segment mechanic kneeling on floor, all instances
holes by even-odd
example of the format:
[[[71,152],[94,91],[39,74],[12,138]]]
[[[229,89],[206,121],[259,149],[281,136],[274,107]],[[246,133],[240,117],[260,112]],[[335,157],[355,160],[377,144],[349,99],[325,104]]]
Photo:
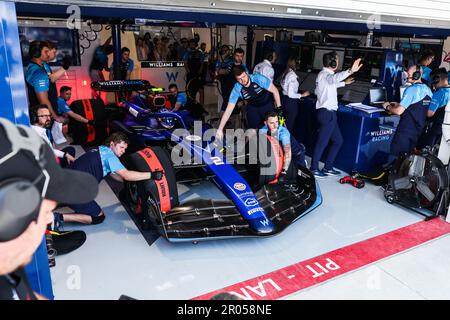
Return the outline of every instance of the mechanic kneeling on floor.
[[[264,126],[260,129],[260,133],[265,133],[269,134],[277,139],[281,144],[283,148],[284,154],[284,161],[283,165],[282,174],[287,174],[288,169],[292,159],[297,168],[300,167],[306,167],[305,153],[305,149],[304,145],[296,141],[296,140],[289,132],[287,128],[283,126],[279,126],[278,114],[274,111],[270,111],[265,114]]]
[[[163,176],[163,171],[146,172],[132,171],[125,168],[118,158],[123,155],[128,146],[129,141],[126,135],[119,132],[111,134],[106,140],[105,144],[88,151],[69,166],[66,168],[81,171],[89,173],[95,177],[99,184],[109,173],[115,180],[122,181],[139,181],[151,179],[160,180]],[[94,200],[88,203],[80,205],[69,205],[69,208],[73,209],[75,213],[55,213],[55,223],[56,227],[60,227],[63,222],[76,222],[86,224],[99,224],[104,221],[105,215],[100,206]]]

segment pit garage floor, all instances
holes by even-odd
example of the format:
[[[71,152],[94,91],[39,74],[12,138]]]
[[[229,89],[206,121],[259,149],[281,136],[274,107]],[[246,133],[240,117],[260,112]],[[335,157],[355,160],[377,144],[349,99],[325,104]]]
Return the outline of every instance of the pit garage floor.
[[[295,276],[284,277],[275,281],[271,273],[336,250],[334,256],[346,255],[341,248],[354,244],[359,251],[344,257],[349,264],[354,266],[371,250],[377,252],[397,243],[396,238],[382,238],[377,247],[359,246],[362,240],[373,241],[374,237],[388,233],[401,228],[423,224],[422,217],[402,208],[388,204],[384,199],[381,188],[368,184],[362,189],[356,189],[349,185],[340,185],[336,176],[318,180],[324,203],[278,235],[268,238],[237,239],[173,244],[160,237],[149,246],[106,182],[101,183],[97,201],[104,208],[107,218],[103,224],[95,226],[66,225],[66,230],[81,229],[87,233],[87,241],[80,249],[63,256],[57,257],[56,264],[51,270],[55,299],[109,299],[116,300],[123,294],[138,299],[190,299],[201,297],[230,286],[243,297],[253,299],[450,299],[450,238],[447,231],[400,252],[388,253],[385,258],[367,263],[333,276],[327,272],[320,272],[329,276],[325,281],[317,281],[301,286],[289,286],[289,280]],[[196,197],[220,199],[224,197],[209,181],[191,187],[179,186],[180,201]],[[320,264],[309,264],[309,270],[314,267],[314,276],[319,275]],[[249,281],[254,278],[259,280],[256,286]],[[435,219],[439,223],[446,226],[445,222]]]

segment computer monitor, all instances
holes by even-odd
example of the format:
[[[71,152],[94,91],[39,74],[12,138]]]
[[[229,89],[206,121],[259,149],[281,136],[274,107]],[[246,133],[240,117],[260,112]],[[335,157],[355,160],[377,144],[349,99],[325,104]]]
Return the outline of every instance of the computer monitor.
[[[386,101],[387,101],[387,97],[386,90],[385,88],[371,88],[369,91],[370,104],[381,104]]]

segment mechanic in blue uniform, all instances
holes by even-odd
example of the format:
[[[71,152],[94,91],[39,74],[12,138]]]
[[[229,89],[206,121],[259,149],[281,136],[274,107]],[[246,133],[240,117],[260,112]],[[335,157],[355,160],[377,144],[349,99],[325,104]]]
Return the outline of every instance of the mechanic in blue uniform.
[[[30,43],[29,53],[31,60],[26,70],[25,77],[28,93],[29,107],[40,104],[44,104],[47,105],[54,120],[59,122],[64,123],[65,119],[57,115],[56,111],[57,109],[57,93],[55,89],[50,92],[50,80],[48,74],[50,70],[45,67],[44,62],[48,61],[49,51],[49,44],[45,41],[34,41]]]
[[[169,98],[171,102],[172,107],[172,111],[177,111],[183,108],[186,104],[188,100],[186,93],[182,92],[179,92],[178,89],[177,84],[173,83],[169,85],[169,90],[171,94]]]
[[[427,146],[433,146],[440,143],[442,135],[442,126],[445,114],[445,108],[449,100],[450,94],[450,85],[448,82],[448,76],[446,68],[440,68],[433,71],[431,74],[432,83],[436,90],[433,94],[432,99],[427,114],[430,124],[421,137],[419,141],[418,148],[423,148]]]
[[[284,161],[282,174],[286,173],[289,167],[291,160],[292,159],[298,169],[299,166],[306,167],[305,153],[305,149],[304,145],[300,143],[292,136],[287,128],[279,125],[278,113],[274,111],[270,111],[265,114],[264,126],[260,129],[260,133],[266,133],[276,137],[281,144],[283,148],[284,154]]]
[[[338,104],[337,89],[346,85],[353,83],[354,79],[348,77],[362,68],[361,59],[358,59],[353,62],[351,69],[336,73],[339,65],[339,57],[337,53],[333,51],[323,55],[323,68],[316,78],[316,86],[315,93],[317,97],[316,105],[318,125],[319,126],[317,139],[313,154],[310,168],[314,175],[319,178],[325,177],[329,175],[339,175],[340,171],[333,169],[334,161],[343,142],[342,135],[339,128],[337,120],[337,114]],[[318,170],[319,162],[325,150],[330,144],[324,167],[322,170]]]
[[[408,68],[408,80],[412,85],[406,88],[400,103],[394,102],[384,102],[383,107],[390,113],[395,114],[400,116],[400,120],[391,143],[391,154],[395,156],[411,152],[416,147],[418,140],[424,129],[428,111],[433,95],[429,87],[421,81],[423,75],[421,66],[415,65]]]
[[[163,176],[163,171],[146,172],[142,172],[127,170],[120,162],[119,157],[124,154],[129,142],[127,136],[119,131],[110,135],[105,142],[105,144],[88,151],[67,167],[69,169],[81,171],[89,173],[95,177],[99,184],[107,175],[111,174],[111,177],[119,181],[139,181],[151,179],[160,180]],[[64,222],[76,222],[86,224],[99,224],[104,221],[105,215],[100,206],[94,200],[88,203],[80,205],[69,205],[70,208],[74,210],[74,213],[55,213],[55,219],[57,228]]]
[[[227,107],[222,117],[216,134],[216,138],[221,140],[223,136],[223,130],[236,105],[239,98],[240,98],[247,102],[247,120],[249,129],[258,129],[262,126],[264,119],[264,115],[269,111],[274,111],[274,99],[277,108],[280,110],[281,106],[280,96],[278,90],[269,79],[262,75],[258,74],[251,75],[247,73],[246,69],[242,66],[235,66],[233,69],[233,73],[237,81],[231,93]]]
[[[109,79],[112,80],[130,80],[131,72],[133,71],[134,67],[134,62],[130,57],[130,51],[127,47],[123,47],[121,50],[120,72],[118,75],[114,75],[114,63],[110,66],[110,70]]]
[[[182,58],[185,63],[186,75],[186,86],[185,90],[186,92],[192,100],[196,100],[196,96],[198,91],[203,88],[202,78],[203,68],[204,55],[202,51],[197,47],[197,43],[195,39],[190,39],[188,43],[189,47]]]
[[[248,69],[243,62],[245,51],[240,48],[236,48],[234,52],[233,57],[226,60],[220,64],[217,74],[221,84],[221,93],[223,100],[222,104],[221,111],[224,112],[228,105],[229,99],[232,91],[237,81],[232,71],[235,66],[242,66],[247,73],[249,73]],[[233,109],[233,114],[237,114],[240,113],[240,109],[238,108]],[[241,107],[241,102],[239,102],[238,106]]]
[[[304,93],[298,93],[299,84],[298,77],[295,71],[296,69],[296,57],[289,57],[286,69],[281,77],[281,81],[282,93],[281,100],[283,108],[283,114],[286,118],[286,122],[285,124],[290,133],[294,133],[295,126],[297,118],[299,107],[299,102],[302,97],[306,97],[310,95],[309,91],[305,91]]]
[[[431,86],[432,83],[431,76],[432,69],[428,67],[434,60],[435,56],[434,51],[428,49],[423,51],[419,59],[419,63],[418,63],[422,68],[422,74],[423,72],[422,78],[422,82],[430,86]]]
[[[71,110],[67,102],[71,99],[71,87],[66,86],[62,86],[60,89],[60,94],[57,101],[58,101],[58,115],[61,115],[67,118],[69,117],[74,119],[75,120],[83,123],[88,124],[88,123],[94,125],[96,121],[92,120],[88,120],[84,117],[78,114],[77,114]]]
[[[203,107],[202,105],[191,99],[187,96],[185,92],[179,92],[176,83],[169,84],[169,90],[172,94],[168,96],[172,107],[172,111],[176,112],[180,110],[188,110],[192,118],[188,119],[189,118],[184,117],[185,124],[192,122],[190,121],[195,121],[195,119],[202,119],[204,120],[203,116],[208,113]]]

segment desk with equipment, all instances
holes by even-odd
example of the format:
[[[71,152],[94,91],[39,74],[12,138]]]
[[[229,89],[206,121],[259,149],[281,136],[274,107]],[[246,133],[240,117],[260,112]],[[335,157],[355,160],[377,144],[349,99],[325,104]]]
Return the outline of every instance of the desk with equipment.
[[[351,49],[345,49],[345,56],[343,63],[343,70],[348,68],[353,60],[362,56],[365,64],[355,76],[355,82],[348,86],[338,89],[339,102],[338,117],[338,122],[344,141],[343,145],[339,152],[335,162],[335,167],[348,173],[356,171],[368,174],[375,174],[392,161],[393,157],[390,154],[390,144],[399,121],[399,117],[387,114],[382,107],[382,102],[388,101],[395,96],[398,89],[398,79],[401,75],[402,55],[390,50],[363,48]],[[313,95],[300,101],[300,111],[294,136],[305,145],[308,155],[312,155],[317,135],[317,125],[315,104],[317,99]],[[300,80],[300,91],[308,90],[313,93],[315,88],[315,79],[318,72],[298,72]],[[322,47],[315,52],[325,53]],[[315,65],[312,70],[318,71]]]

